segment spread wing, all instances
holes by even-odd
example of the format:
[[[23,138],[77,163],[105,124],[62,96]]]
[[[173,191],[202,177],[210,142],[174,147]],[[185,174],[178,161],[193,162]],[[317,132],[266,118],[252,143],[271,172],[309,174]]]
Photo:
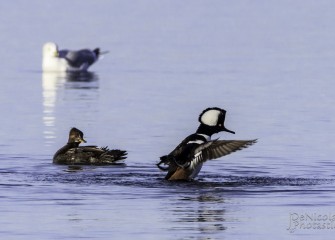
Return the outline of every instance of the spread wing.
[[[201,162],[204,162],[208,160],[219,158],[221,157],[250,146],[257,142],[257,138],[253,140],[214,140],[200,146],[196,149],[196,153],[200,153],[198,157]]]

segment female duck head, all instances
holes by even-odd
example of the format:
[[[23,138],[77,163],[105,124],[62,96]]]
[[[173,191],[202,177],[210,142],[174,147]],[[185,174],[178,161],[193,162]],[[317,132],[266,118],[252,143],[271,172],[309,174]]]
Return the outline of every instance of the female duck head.
[[[78,143],[78,144],[82,143],[86,143],[86,140],[84,140],[83,135],[84,135],[83,132],[76,128],[72,128],[69,133],[69,136],[68,143]]]

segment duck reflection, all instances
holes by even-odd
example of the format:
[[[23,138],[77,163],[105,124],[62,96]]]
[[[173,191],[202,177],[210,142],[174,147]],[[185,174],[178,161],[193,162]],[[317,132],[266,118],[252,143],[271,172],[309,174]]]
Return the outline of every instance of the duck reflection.
[[[200,234],[198,239],[212,239],[210,235],[219,233],[227,228],[224,226],[225,218],[224,200],[222,197],[208,193],[200,193],[196,196],[190,196],[182,197],[178,199],[178,204],[174,203],[173,205],[176,206],[173,211],[173,215],[177,218],[177,222],[184,223],[177,228],[180,229],[180,226],[184,226],[189,231],[195,231]]]
[[[51,146],[54,142],[55,136],[55,123],[56,119],[55,110],[57,103],[59,99],[65,99],[70,101],[72,100],[62,96],[66,94],[63,90],[66,89],[99,89],[98,80],[98,74],[91,72],[72,72],[74,73],[66,72],[42,72],[42,84],[43,106],[43,113],[44,135],[45,140],[47,146]],[[88,97],[91,99],[93,97]]]

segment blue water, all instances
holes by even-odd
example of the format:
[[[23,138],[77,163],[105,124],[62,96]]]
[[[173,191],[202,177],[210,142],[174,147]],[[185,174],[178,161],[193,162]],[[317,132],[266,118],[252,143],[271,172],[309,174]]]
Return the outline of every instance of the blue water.
[[[0,239],[7,239],[312,239],[333,239],[335,228],[335,178],[334,147],[331,140],[335,131],[334,87],[335,65],[335,3],[329,0],[321,1],[302,0],[294,1],[156,1],[152,0],[130,1],[13,1],[0,2],[1,83],[0,94],[1,129],[0,134]],[[227,109],[226,126],[237,134],[220,133],[216,136],[222,139],[259,139],[256,145],[220,159],[207,162],[195,182],[164,182],[164,174],[155,167],[160,156],[169,152],[186,136],[195,131],[199,113],[211,105]],[[52,165],[53,153],[66,142],[69,129],[74,126],[82,130],[88,143],[125,149],[129,152],[125,165],[102,167],[87,166],[75,171],[65,166]],[[42,45],[48,41],[56,41],[61,48],[73,49],[98,47],[111,52],[90,69],[91,73],[79,76],[41,72]]]

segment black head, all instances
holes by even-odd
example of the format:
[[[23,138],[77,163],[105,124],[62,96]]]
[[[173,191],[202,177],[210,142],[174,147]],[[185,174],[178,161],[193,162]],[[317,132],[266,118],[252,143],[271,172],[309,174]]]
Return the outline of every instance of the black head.
[[[96,48],[92,51],[95,53],[96,57],[99,57],[100,53],[100,48]]]
[[[214,107],[212,108],[208,108],[203,111],[199,116],[199,119],[198,119],[201,124],[201,125],[205,125],[207,128],[212,129],[212,132],[215,133],[219,132],[224,131],[234,134],[235,134],[235,132],[227,129],[224,125],[225,120],[226,112],[224,109],[216,108],[218,107]]]
[[[83,132],[76,128],[72,128],[69,133],[69,136],[68,143],[77,143],[78,145],[83,142],[86,143],[86,142],[83,137]]]

